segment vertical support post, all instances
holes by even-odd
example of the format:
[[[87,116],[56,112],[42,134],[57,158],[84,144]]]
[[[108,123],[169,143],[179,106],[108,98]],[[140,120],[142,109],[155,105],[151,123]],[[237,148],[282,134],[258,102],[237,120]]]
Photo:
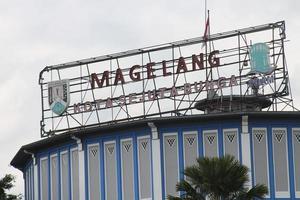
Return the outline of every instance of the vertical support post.
[[[41,104],[42,112],[42,116],[41,116],[42,118],[40,122],[40,132],[41,138],[47,136],[46,134],[45,136],[45,132],[44,127],[45,126],[44,121],[44,101],[43,86],[43,76],[42,78],[43,72],[44,70],[40,72],[40,77],[39,81],[41,94],[40,93],[41,97]]]
[[[37,200],[39,200],[39,195],[38,197],[39,192],[38,181],[38,165],[36,161],[36,159],[37,158],[33,157],[33,174],[34,178],[33,182],[34,192],[33,196],[34,198],[32,199]]]
[[[251,154],[250,147],[251,147],[249,130],[248,121],[248,116],[246,115],[244,116],[242,116],[242,131],[241,136],[242,158],[242,164],[248,167],[249,171],[249,180],[248,184],[247,184],[249,188],[252,188],[252,176],[251,159]]]
[[[33,199],[35,200],[39,200],[39,195],[38,197],[39,192],[37,191],[39,191],[38,182],[38,165],[36,161],[36,157],[35,157],[34,153],[30,152],[26,150],[24,150],[24,153],[30,155],[31,155],[33,163],[33,174],[34,178],[33,182],[34,194],[31,195],[33,195]],[[25,171],[23,174],[24,181],[26,181],[25,176]],[[27,191],[30,193],[31,193],[31,191]]]
[[[175,75],[175,56],[174,47],[174,43],[172,46],[172,78],[173,82],[172,87],[175,87],[176,82]],[[174,106],[173,110],[176,111],[176,100],[174,95],[173,102],[173,106]],[[175,112],[174,115],[176,116]],[[170,114],[173,115],[173,113]]]
[[[77,144],[78,153],[78,157],[79,179],[79,200],[85,200],[85,171],[84,166],[85,160],[84,155],[84,151],[81,139],[74,136],[73,135],[72,139],[76,140]]]
[[[273,26],[272,31],[272,51],[273,65],[277,64],[276,63],[275,58],[275,31]],[[276,75],[276,70],[274,73],[274,89],[277,93]],[[275,99],[273,97],[273,102],[275,101],[275,104],[273,104],[275,107],[275,111],[277,111],[277,98],[275,95]]]
[[[154,123],[149,122],[148,125],[151,129],[152,141],[151,139],[152,146],[151,150],[152,152],[152,171],[153,181],[152,185],[153,189],[153,199],[155,200],[159,200],[163,199],[162,196],[162,183],[161,164],[161,160],[160,141],[159,136],[157,128]]]
[[[242,98],[242,83],[241,85],[242,81],[242,77],[241,79],[242,74],[242,70],[241,59],[241,50],[240,33],[238,35],[238,53],[239,57],[238,55],[239,59],[239,77],[240,85],[239,83],[240,87],[239,85],[240,89],[239,87],[240,91],[240,98]],[[240,101],[240,106],[241,110],[243,110],[242,103],[242,101]]]

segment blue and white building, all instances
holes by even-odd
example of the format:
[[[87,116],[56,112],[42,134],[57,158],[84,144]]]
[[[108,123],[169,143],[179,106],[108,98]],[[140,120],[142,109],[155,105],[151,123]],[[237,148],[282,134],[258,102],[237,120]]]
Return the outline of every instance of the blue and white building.
[[[249,168],[249,187],[262,183],[270,189],[266,199],[300,199],[300,112],[294,108],[290,88],[284,48],[286,38],[284,21],[278,22],[169,43],[76,61],[47,67],[41,71],[40,76],[42,116],[41,125],[41,137],[47,138],[21,147],[11,162],[12,166],[22,171],[24,175],[26,200],[163,200],[169,195],[180,195],[176,190],[176,183],[184,178],[183,172],[186,167],[195,164],[197,157],[221,157],[229,153]],[[215,45],[202,45],[209,42]],[[215,47],[221,50],[210,49]]]
[[[236,112],[162,118],[125,123],[118,125],[95,128],[65,133],[22,146],[10,164],[24,172],[25,190],[25,196],[27,200],[94,200],[99,199],[104,200],[163,199],[169,194],[176,195],[175,184],[184,177],[182,173],[185,167],[194,164],[197,157],[208,156],[222,156],[226,154],[231,154],[250,169],[250,185],[261,183],[267,185],[269,189],[268,199],[300,199],[300,112]]]

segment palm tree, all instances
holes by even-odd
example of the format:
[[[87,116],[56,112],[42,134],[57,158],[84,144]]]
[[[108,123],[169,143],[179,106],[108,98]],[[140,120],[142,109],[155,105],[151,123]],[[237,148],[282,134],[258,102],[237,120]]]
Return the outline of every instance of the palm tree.
[[[184,172],[186,180],[182,180],[176,185],[176,189],[183,194],[179,197],[168,196],[168,200],[205,200],[206,196],[213,200],[250,200],[254,198],[261,199],[268,193],[268,188],[263,185],[256,185],[250,189],[248,189],[247,184],[249,180],[248,175],[249,169],[245,166],[241,164],[232,156],[228,155],[220,158],[208,158],[206,157],[197,159],[197,164],[193,166],[187,167]]]

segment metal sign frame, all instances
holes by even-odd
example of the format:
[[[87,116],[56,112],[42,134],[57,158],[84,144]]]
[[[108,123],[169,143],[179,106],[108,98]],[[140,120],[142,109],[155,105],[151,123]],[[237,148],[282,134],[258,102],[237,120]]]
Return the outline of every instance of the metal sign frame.
[[[277,67],[271,75],[274,81],[269,83],[267,87],[261,87],[260,95],[268,97],[273,101],[273,105],[267,109],[275,111],[293,107],[293,102],[291,96],[284,50],[285,34],[285,21],[273,23],[210,35],[208,38],[198,37],[155,46],[96,57],[46,67],[40,72],[39,79],[41,90],[42,118],[40,123],[41,129],[41,137],[46,137],[67,131],[118,123],[154,117],[201,114],[194,109],[194,103],[208,96],[212,92],[221,96],[226,95],[237,95],[244,96],[253,94],[252,88],[247,85],[251,78],[247,73],[249,69],[249,50],[252,40],[246,38],[252,34],[268,32],[267,38],[262,41],[270,47],[270,60]],[[70,82],[70,97],[72,102],[62,115],[54,115],[48,104],[48,83],[67,78]],[[231,48],[226,48],[216,51],[214,47],[226,39],[236,42]],[[137,81],[133,81],[130,72],[137,64],[139,69],[138,73],[140,77]],[[225,69],[232,72],[233,76],[223,76],[219,72]],[[217,59],[221,60],[218,66],[211,66]],[[199,59],[202,59],[202,69],[199,63]],[[256,77],[264,78],[262,74]],[[200,80],[196,76],[203,76]],[[205,48],[200,48],[204,44]],[[211,55],[213,51],[216,55]]]

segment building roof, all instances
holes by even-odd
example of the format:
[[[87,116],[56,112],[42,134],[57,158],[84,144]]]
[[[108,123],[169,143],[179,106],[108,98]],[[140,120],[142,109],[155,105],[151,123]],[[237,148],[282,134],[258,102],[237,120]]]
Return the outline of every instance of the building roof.
[[[260,118],[272,117],[273,119],[278,118],[287,118],[300,119],[300,112],[284,111],[286,112],[245,112],[227,113],[205,114],[182,116],[165,117],[144,119],[136,121],[130,121],[122,123],[102,126],[85,129],[79,129],[75,131],[71,131],[56,135],[28,144],[22,146],[12,160],[10,164],[16,168],[22,170],[22,169],[32,156],[32,154],[35,154],[45,149],[63,144],[68,142],[75,141],[71,138],[74,137],[83,138],[95,135],[99,135],[102,133],[109,131],[118,131],[124,128],[127,130],[148,127],[148,123],[153,122],[154,124],[159,126],[162,125],[174,124],[174,122],[178,123],[182,123],[205,122],[218,119],[231,119],[229,120],[238,119],[243,115],[247,115],[251,118],[251,117]]]

